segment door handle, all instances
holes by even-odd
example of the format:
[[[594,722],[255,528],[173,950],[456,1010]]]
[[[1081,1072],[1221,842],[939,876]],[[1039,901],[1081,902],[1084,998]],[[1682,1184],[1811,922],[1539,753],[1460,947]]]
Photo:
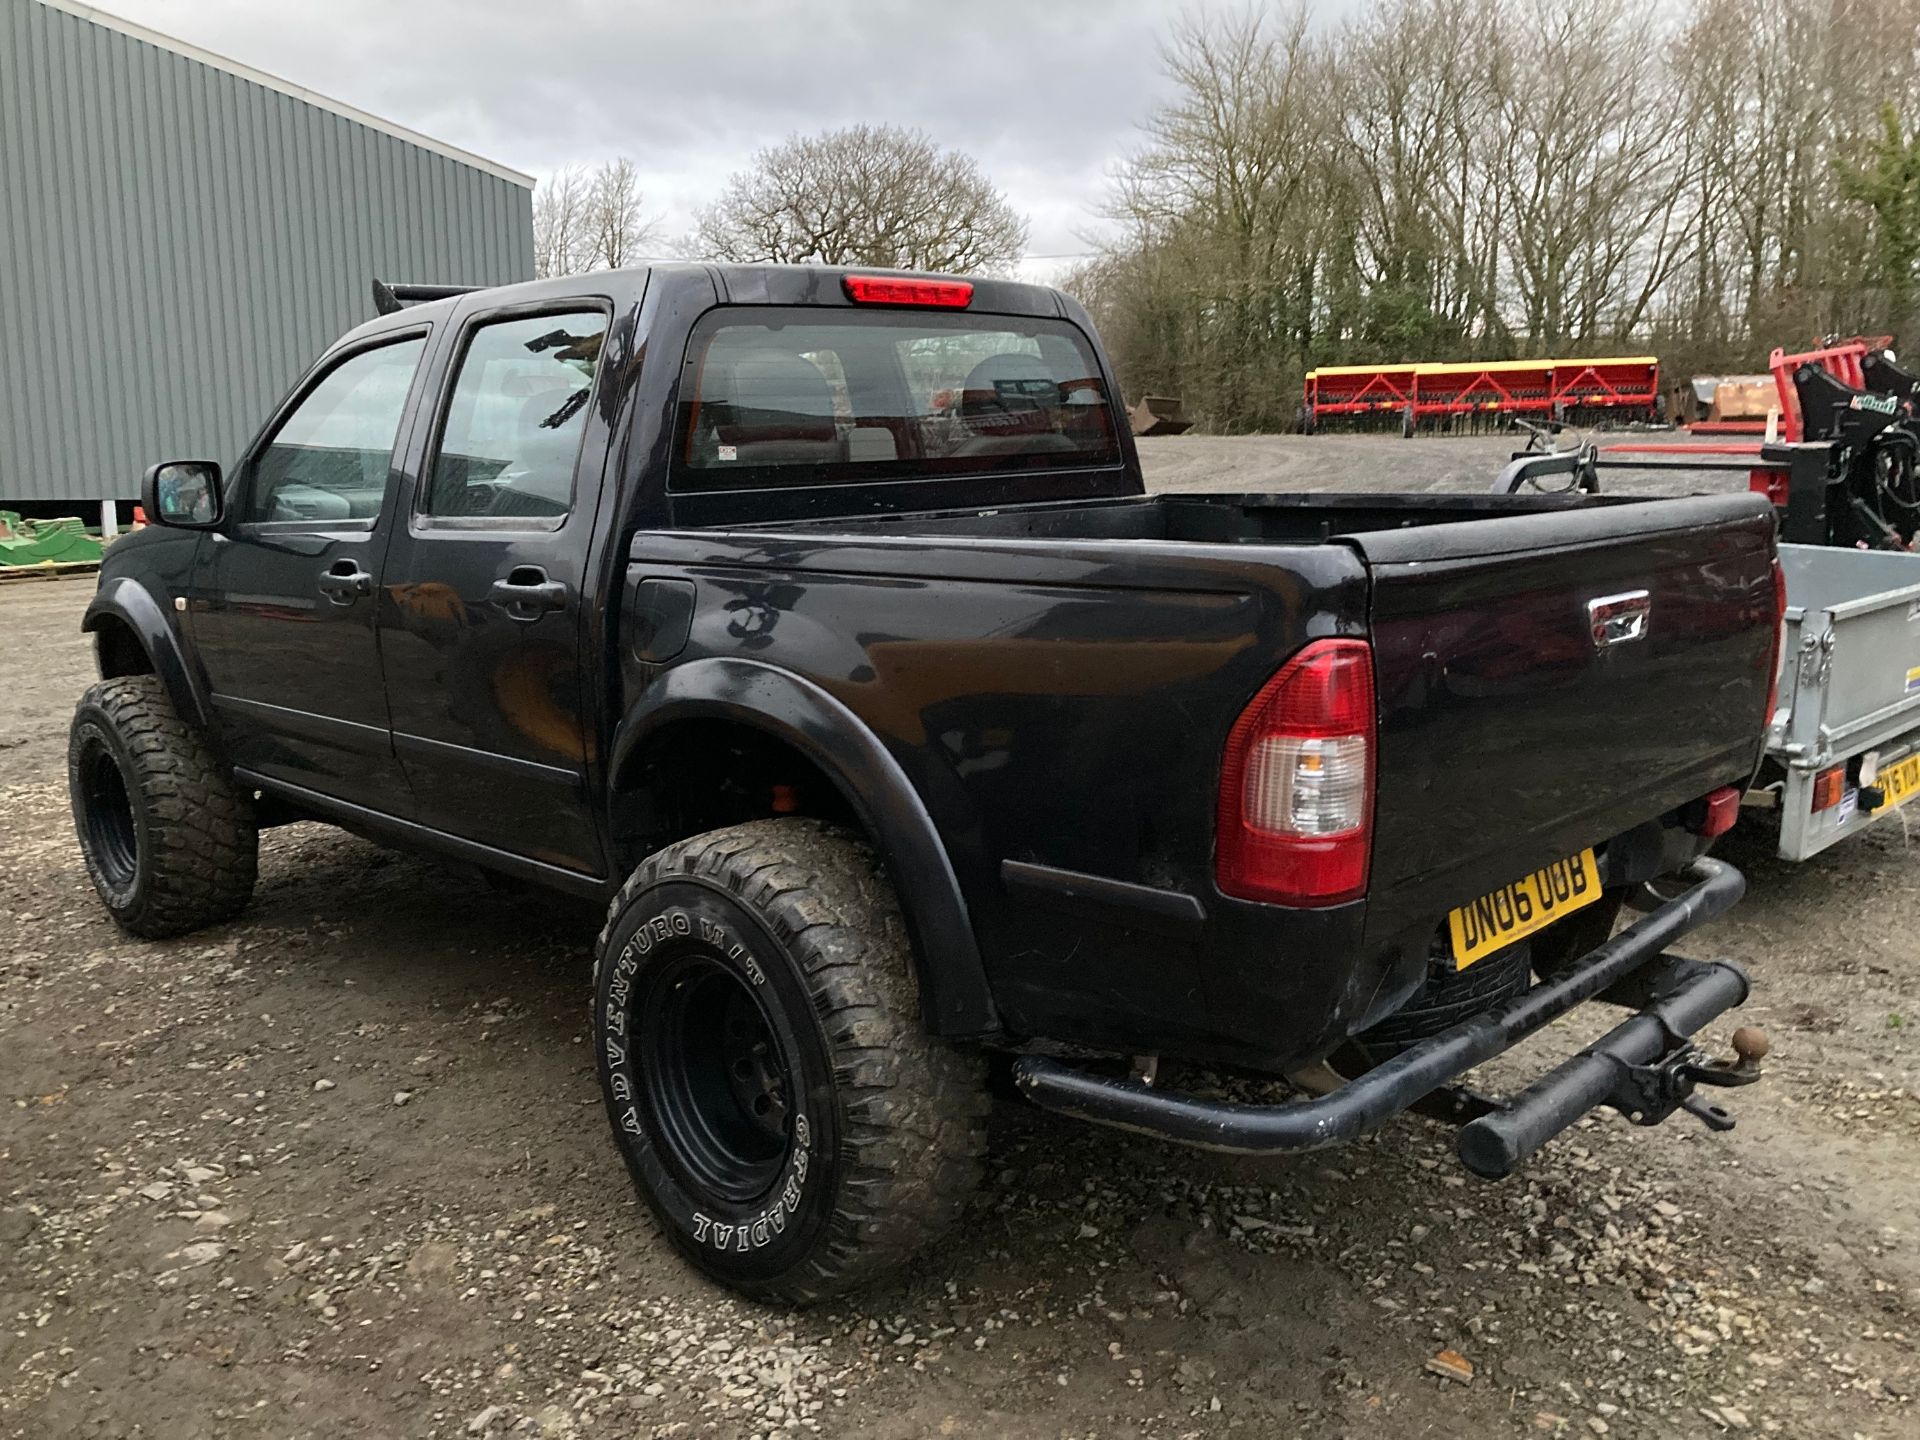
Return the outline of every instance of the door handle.
[[[570,597],[570,588],[563,582],[549,579],[543,569],[537,566],[518,566],[505,578],[494,581],[489,590],[489,602],[504,611],[510,619],[523,623],[532,623],[544,613],[564,609]]]
[[[374,576],[352,559],[338,560],[318,577],[318,588],[334,604],[344,606],[352,605],[360,597],[372,594],[374,586]]]

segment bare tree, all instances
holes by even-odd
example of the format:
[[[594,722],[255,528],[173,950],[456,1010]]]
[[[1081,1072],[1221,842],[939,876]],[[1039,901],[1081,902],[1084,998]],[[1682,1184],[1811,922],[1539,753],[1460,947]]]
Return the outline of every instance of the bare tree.
[[[656,224],[645,217],[635,164],[624,156],[597,169],[589,189],[586,209],[587,225],[591,238],[591,258],[588,269],[616,268],[631,264],[656,231]]]
[[[1873,215],[1875,279],[1887,296],[1890,319],[1905,323],[1911,310],[1920,255],[1920,135],[1905,135],[1897,109],[1889,102],[1881,113],[1882,133],[1864,147],[1860,158],[1842,164],[1838,177],[1841,193],[1864,206]]]
[[[1006,272],[1024,253],[1028,227],[969,156],[938,147],[922,133],[864,125],[790,140],[761,152],[749,168],[731,177],[720,200],[701,215],[689,248],[722,260],[866,265],[939,271]]]
[[[533,202],[534,266],[536,278],[546,278],[571,274],[584,269],[588,248],[586,237],[590,182],[585,172],[575,167],[565,167],[544,178],[537,187]]]
[[[1164,68],[1179,88],[1175,100],[1145,123],[1147,145],[1121,170],[1110,212],[1126,226],[1123,252],[1079,275],[1111,342],[1135,359],[1128,371],[1148,375],[1135,383],[1203,395],[1215,422],[1232,429],[1272,425],[1290,404],[1284,370],[1312,335],[1324,258],[1336,249],[1332,237],[1343,225],[1343,205],[1328,187],[1325,59],[1311,38],[1304,9],[1295,7],[1274,23],[1254,12],[1224,21],[1190,17],[1177,23],[1162,50]]]
[[[1657,330],[1664,346],[1691,360],[1724,353],[1755,364],[1771,343],[1802,341],[1818,333],[1897,327],[1897,301],[1876,278],[1871,205],[1845,192],[1840,177],[1881,128],[1880,109],[1890,102],[1900,116],[1920,115],[1920,0],[1698,0],[1671,54],[1665,82],[1679,94],[1687,132],[1697,138],[1694,179],[1682,206],[1692,231]]]
[[[1506,330],[1498,302],[1498,276],[1504,256],[1504,189],[1491,172],[1503,139],[1488,121],[1503,69],[1490,61],[1503,43],[1491,9],[1475,0],[1386,0],[1348,29],[1331,70],[1342,139],[1339,167],[1355,208],[1354,264],[1369,293],[1360,328],[1367,336],[1409,344],[1458,343],[1467,336]]]
[[[622,156],[589,172],[577,167],[560,168],[537,186],[533,206],[535,275],[542,278],[631,265],[657,231],[657,223],[646,218],[636,167],[630,159]]]
[[[1603,340],[1636,323],[1654,291],[1662,287],[1676,260],[1674,208],[1685,181],[1676,163],[1672,90],[1661,83],[1657,39],[1643,0],[1530,0],[1519,8],[1519,64],[1499,103],[1500,129],[1514,141],[1501,164],[1512,188],[1513,283],[1523,330],[1538,350]],[[1584,77],[1578,86],[1565,83],[1569,74]]]

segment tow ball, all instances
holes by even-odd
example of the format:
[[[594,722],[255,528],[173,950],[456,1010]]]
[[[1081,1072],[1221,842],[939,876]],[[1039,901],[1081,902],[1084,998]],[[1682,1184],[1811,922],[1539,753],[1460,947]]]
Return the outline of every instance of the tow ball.
[[[1635,1125],[1650,1126],[1660,1124],[1679,1108],[1694,1116],[1710,1129],[1721,1132],[1733,1129],[1735,1121],[1725,1108],[1696,1095],[1696,1086],[1734,1087],[1748,1085],[1762,1078],[1761,1063],[1771,1048],[1763,1030],[1749,1026],[1737,1029],[1731,1038],[1734,1054],[1729,1058],[1711,1059],[1701,1047],[1688,1042],[1648,1065],[1618,1061],[1615,1085],[1605,1103],[1625,1114]]]

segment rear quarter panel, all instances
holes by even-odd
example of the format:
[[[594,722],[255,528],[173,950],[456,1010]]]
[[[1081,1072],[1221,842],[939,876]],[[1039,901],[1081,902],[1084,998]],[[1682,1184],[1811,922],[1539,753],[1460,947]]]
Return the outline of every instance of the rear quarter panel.
[[[911,780],[937,825],[963,890],[997,1004],[1010,1031],[1102,1046],[1206,1047],[1222,1033],[1216,1010],[1232,1005],[1207,978],[1221,946],[1062,910],[1005,886],[1000,863],[1011,859],[1194,895],[1218,915],[1211,877],[1213,815],[1221,744],[1235,716],[1286,655],[1317,634],[1363,634],[1365,574],[1355,555],[1341,547],[1202,547],[1132,541],[1122,545],[665,532],[637,536],[629,577],[688,578],[699,588],[689,643],[675,663],[712,656],[748,657],[794,671],[825,688],[877,735]],[[1305,955],[1296,969],[1301,1005],[1326,1010],[1328,981]]]

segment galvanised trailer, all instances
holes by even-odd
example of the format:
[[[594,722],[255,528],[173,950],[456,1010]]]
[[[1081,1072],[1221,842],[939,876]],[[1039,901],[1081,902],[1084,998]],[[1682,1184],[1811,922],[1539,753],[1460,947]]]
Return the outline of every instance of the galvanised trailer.
[[[1780,677],[1765,759],[1746,800],[1779,809],[1781,858],[1801,861],[1873,824],[1920,792],[1920,554],[1783,543],[1779,551],[1787,589]]]

